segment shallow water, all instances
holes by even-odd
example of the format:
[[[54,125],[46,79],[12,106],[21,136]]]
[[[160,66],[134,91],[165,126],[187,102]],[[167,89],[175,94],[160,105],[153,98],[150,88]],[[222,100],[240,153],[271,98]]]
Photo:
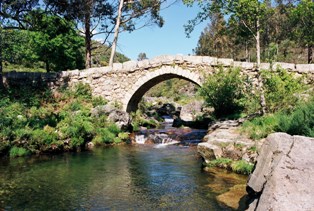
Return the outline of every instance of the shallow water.
[[[201,170],[201,162],[194,147],[168,146],[164,148],[155,148],[151,145],[131,145],[97,149],[91,152],[71,153],[59,155],[13,159],[9,160],[0,160],[0,210],[90,210],[231,210],[217,201],[216,196],[236,184],[245,183],[245,177],[233,174],[228,174],[220,172],[205,172]]]

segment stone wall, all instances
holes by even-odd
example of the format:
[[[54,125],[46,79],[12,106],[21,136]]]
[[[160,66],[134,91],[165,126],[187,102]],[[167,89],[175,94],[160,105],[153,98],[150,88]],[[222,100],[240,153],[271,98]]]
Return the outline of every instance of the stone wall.
[[[129,111],[135,110],[139,101],[145,92],[158,83],[171,78],[182,78],[201,86],[205,77],[212,74],[220,67],[237,67],[241,68],[243,74],[247,75],[256,83],[257,74],[255,63],[239,62],[229,59],[201,56],[185,56],[177,55],[175,56],[160,56],[149,60],[137,61],[130,61],[123,63],[116,63],[112,67],[106,67],[92,68],[80,71],[79,70],[65,71],[57,73],[22,73],[12,72],[3,74],[3,80],[5,85],[17,85],[21,84],[40,85],[44,84],[53,89],[62,85],[69,86],[79,82],[87,83],[91,86],[94,95],[100,95],[110,101],[115,101],[120,103],[124,110]],[[295,72],[298,75],[308,75],[309,83],[313,83],[314,79],[314,64],[303,64],[275,63],[271,65],[268,63],[261,63],[261,69],[266,69],[275,68],[279,66],[291,72]]]

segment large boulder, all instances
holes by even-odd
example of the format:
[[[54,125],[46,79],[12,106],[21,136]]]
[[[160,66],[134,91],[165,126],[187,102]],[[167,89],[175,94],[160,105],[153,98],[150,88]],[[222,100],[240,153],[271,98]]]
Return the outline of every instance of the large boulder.
[[[112,122],[116,124],[120,129],[126,129],[129,127],[130,123],[130,115],[126,112],[119,109],[115,107],[111,104],[105,104],[107,105],[99,106],[98,106],[92,109],[91,114],[96,117],[100,117],[100,116],[104,115],[108,116],[108,119]]]
[[[249,197],[252,202],[247,210],[254,210],[259,211],[272,210],[281,211],[292,210],[296,211],[301,210],[314,210],[314,202],[313,198],[314,194],[314,181],[313,177],[314,173],[314,139],[300,136],[293,136],[283,133],[275,133],[268,136],[263,145],[260,153],[257,159],[257,163],[254,171],[250,177],[247,185],[247,189],[249,193]]]
[[[199,101],[193,101],[187,104],[181,107],[180,118],[181,119],[185,121],[195,121],[196,116],[199,115],[201,116],[203,114],[202,112],[202,108],[203,102]]]
[[[229,158],[233,160],[244,160],[253,164],[256,158],[256,152],[253,152],[251,149],[256,146],[256,143],[240,133],[237,125],[233,125],[226,127],[227,123],[226,122],[223,124],[223,127],[214,129],[207,134],[203,139],[205,142],[198,144],[197,148],[198,152],[202,157],[206,163],[210,163],[213,160],[220,158]]]

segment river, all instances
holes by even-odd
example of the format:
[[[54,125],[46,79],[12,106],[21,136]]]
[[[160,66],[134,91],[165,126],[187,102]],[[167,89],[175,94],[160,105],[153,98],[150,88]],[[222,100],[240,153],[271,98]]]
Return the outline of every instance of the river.
[[[152,145],[127,145],[104,148],[98,148],[93,151],[76,153],[67,153],[59,155],[9,159],[0,159],[0,210],[123,210],[231,210],[216,200],[217,191],[212,191],[219,186],[219,192],[226,190],[239,182],[244,183],[246,178],[237,175],[221,177],[221,173],[217,174],[202,171],[200,159],[197,155],[195,147],[174,146],[174,145],[161,148],[157,148]]]

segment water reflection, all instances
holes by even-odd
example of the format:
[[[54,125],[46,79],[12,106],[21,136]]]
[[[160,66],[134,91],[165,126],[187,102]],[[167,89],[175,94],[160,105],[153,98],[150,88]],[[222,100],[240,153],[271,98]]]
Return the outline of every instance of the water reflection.
[[[229,209],[216,201],[217,192],[208,186],[214,182],[226,188],[238,182],[231,179],[219,179],[212,173],[201,172],[201,162],[196,155],[195,148],[190,148],[175,146],[159,149],[144,145],[142,146],[124,146],[98,149],[92,152],[88,152],[23,159],[15,159],[10,161],[0,160],[0,209],[11,210],[21,209],[36,210],[156,210],[164,209],[179,210],[227,210]]]

